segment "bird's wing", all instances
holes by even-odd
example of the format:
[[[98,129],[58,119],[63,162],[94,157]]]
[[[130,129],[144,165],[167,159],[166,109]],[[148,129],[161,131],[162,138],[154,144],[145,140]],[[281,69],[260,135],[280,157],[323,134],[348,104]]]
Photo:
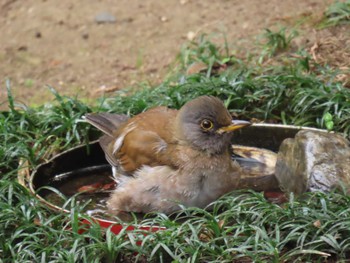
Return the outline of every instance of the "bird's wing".
[[[109,164],[115,167],[119,166],[119,163],[117,159],[113,154],[113,148],[112,150],[114,138],[108,135],[104,135],[99,139],[99,143],[105,154],[105,157]]]
[[[114,151],[114,155],[125,172],[132,172],[140,168],[145,165],[152,166],[167,165],[171,166],[171,162],[169,157],[167,154],[169,146],[167,142],[160,137],[157,133],[151,131],[143,130],[132,130],[124,137],[123,142],[119,149],[117,149],[119,146],[117,142],[118,138],[116,139],[114,144],[115,148]]]
[[[106,155],[106,158],[112,166],[120,166],[124,172],[131,173],[145,165],[151,166],[166,165],[172,166],[172,162],[169,156],[169,146],[172,142],[173,125],[177,111],[169,109],[165,107],[156,107],[129,119],[124,115],[109,114],[107,113],[89,114],[85,117],[88,122],[107,134],[100,138],[100,144]]]
[[[118,136],[120,137],[111,137],[107,135],[102,136],[99,141],[101,147],[105,153],[107,161],[114,167],[120,167],[123,172],[127,173],[131,173],[145,165],[151,166],[164,165],[169,163],[169,159],[165,152],[168,150],[168,144],[154,132],[141,130],[133,132],[133,128],[129,129],[126,127],[123,133]]]
[[[93,113],[85,115],[85,120],[89,123],[105,133],[111,137],[113,137],[113,135],[114,131],[118,129],[122,124],[126,122],[129,118],[127,115],[118,114],[104,113]]]
[[[169,150],[172,146],[173,123],[174,123],[177,111],[169,109],[165,107],[156,107],[137,115],[126,122],[127,123],[114,134],[115,138],[113,149],[114,155],[125,171],[131,173],[145,165],[151,166],[166,165],[172,165],[169,155]]]

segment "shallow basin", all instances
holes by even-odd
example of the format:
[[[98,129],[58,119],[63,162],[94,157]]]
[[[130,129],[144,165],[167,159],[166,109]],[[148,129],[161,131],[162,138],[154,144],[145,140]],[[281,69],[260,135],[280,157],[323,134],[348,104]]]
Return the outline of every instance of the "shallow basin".
[[[97,141],[88,144],[71,149],[56,156],[48,162],[41,165],[32,173],[29,184],[30,191],[37,196],[40,200],[53,209],[68,212],[63,206],[64,200],[57,194],[57,190],[68,197],[75,195],[76,201],[85,203],[89,201],[85,211],[92,219],[97,221],[103,227],[110,227],[114,233],[118,233],[123,227],[123,225],[115,221],[104,212],[105,204],[110,192],[115,187],[114,182],[111,177],[112,174],[111,169],[105,158],[104,154]],[[304,129],[323,131],[318,129],[302,127],[282,125],[264,124],[256,124],[235,132],[233,144],[241,145],[237,148],[242,149],[242,146],[248,146],[258,148],[263,148],[275,152],[277,152],[280,145],[285,138],[293,138],[299,130]],[[261,191],[275,191],[279,187],[271,169],[267,172],[261,174],[257,173],[253,173],[247,178],[243,178],[242,183],[242,187]],[[157,227],[141,227],[141,229],[156,231],[162,228]],[[122,221],[128,221],[131,215],[125,214],[125,218],[121,217]],[[134,229],[134,226],[128,226],[129,230]]]

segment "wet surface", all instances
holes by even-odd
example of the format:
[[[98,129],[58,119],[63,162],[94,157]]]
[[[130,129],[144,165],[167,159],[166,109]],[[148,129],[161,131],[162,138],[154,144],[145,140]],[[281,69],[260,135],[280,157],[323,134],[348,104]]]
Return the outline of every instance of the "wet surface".
[[[59,211],[67,201],[60,196],[59,191],[68,198],[74,197],[76,201],[84,205],[86,204],[84,212],[96,218],[116,221],[116,218],[109,216],[106,210],[106,203],[111,192],[115,187],[110,166],[107,162],[103,152],[98,143],[96,142],[87,145],[76,147],[58,155],[50,161],[39,166],[32,176],[30,186],[32,193],[37,192],[46,202],[51,207]],[[234,154],[233,159],[239,163],[243,168],[244,174],[241,180],[241,189],[252,189],[258,191],[264,191],[265,198],[271,202],[276,203],[282,203],[286,201],[284,194],[279,189],[274,173],[276,158],[276,153],[279,146],[285,138],[293,138],[301,128],[292,126],[253,125],[236,134],[234,143],[237,143],[241,145],[234,145]],[[132,214],[125,213],[119,216],[120,220],[127,221],[135,220]],[[144,215],[136,215],[136,218],[142,219]],[[70,207],[66,205],[67,211]]]
[[[109,196],[111,189],[106,189],[105,185],[114,184],[110,167],[104,165],[99,166],[89,167],[89,169],[80,169],[66,173],[55,175],[47,185],[48,186],[56,189],[66,197],[70,198],[74,196],[77,202],[83,204],[87,204],[85,208],[88,214],[106,215],[106,202]],[[45,190],[38,193],[47,201],[57,206],[62,207],[65,202],[55,191]]]
[[[43,190],[39,191],[39,194],[48,202],[61,208],[67,202],[55,191],[50,189],[54,188],[68,199],[74,197],[76,202],[77,203],[83,205],[84,211],[87,215],[110,220],[115,220],[115,217],[113,217],[108,213],[106,203],[111,192],[117,186],[112,177],[111,166],[104,164],[101,165],[93,166],[75,170],[60,174],[56,174],[48,183]],[[132,215],[129,213],[122,213],[118,216],[121,221],[134,221],[134,216],[138,219],[142,219],[144,215],[138,214]]]
[[[62,173],[56,174],[47,182],[43,190],[38,193],[47,201],[59,207],[63,207],[66,202],[58,193],[50,188],[56,189],[68,199],[74,197],[76,202],[84,206],[84,212],[91,216],[110,220],[115,219],[108,214],[106,203],[110,194],[117,186],[112,177],[112,171],[109,164],[102,164],[93,166],[85,167]],[[237,146],[232,159],[238,162],[242,168],[246,177],[254,178],[266,175],[273,175],[273,170],[276,157],[275,153],[266,150],[242,146]],[[129,221],[135,218],[129,213],[122,213],[118,217],[124,221]],[[253,183],[249,186],[245,186],[246,189],[254,189]],[[135,216],[141,220],[143,216],[140,214]],[[272,188],[278,188],[277,186]]]

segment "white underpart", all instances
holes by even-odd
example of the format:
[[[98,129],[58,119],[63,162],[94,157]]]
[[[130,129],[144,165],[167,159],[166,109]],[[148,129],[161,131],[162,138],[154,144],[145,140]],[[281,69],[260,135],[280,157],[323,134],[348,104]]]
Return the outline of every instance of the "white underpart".
[[[115,181],[119,184],[120,184],[120,176],[118,172],[118,169],[114,166],[112,166],[112,175]]]

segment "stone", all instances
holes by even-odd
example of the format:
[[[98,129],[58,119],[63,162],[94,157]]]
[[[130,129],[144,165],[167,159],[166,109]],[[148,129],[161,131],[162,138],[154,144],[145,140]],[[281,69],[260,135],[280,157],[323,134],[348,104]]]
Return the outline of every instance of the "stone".
[[[309,191],[317,191],[328,192],[341,185],[348,189],[350,185],[350,151],[349,142],[339,134],[325,132],[302,130],[296,134],[295,138],[289,138],[283,141],[279,150],[275,170],[275,175],[282,190],[299,194]]]
[[[116,21],[116,19],[114,15],[108,12],[102,12],[98,14],[95,17],[95,22],[99,24],[106,23],[115,23]]]

